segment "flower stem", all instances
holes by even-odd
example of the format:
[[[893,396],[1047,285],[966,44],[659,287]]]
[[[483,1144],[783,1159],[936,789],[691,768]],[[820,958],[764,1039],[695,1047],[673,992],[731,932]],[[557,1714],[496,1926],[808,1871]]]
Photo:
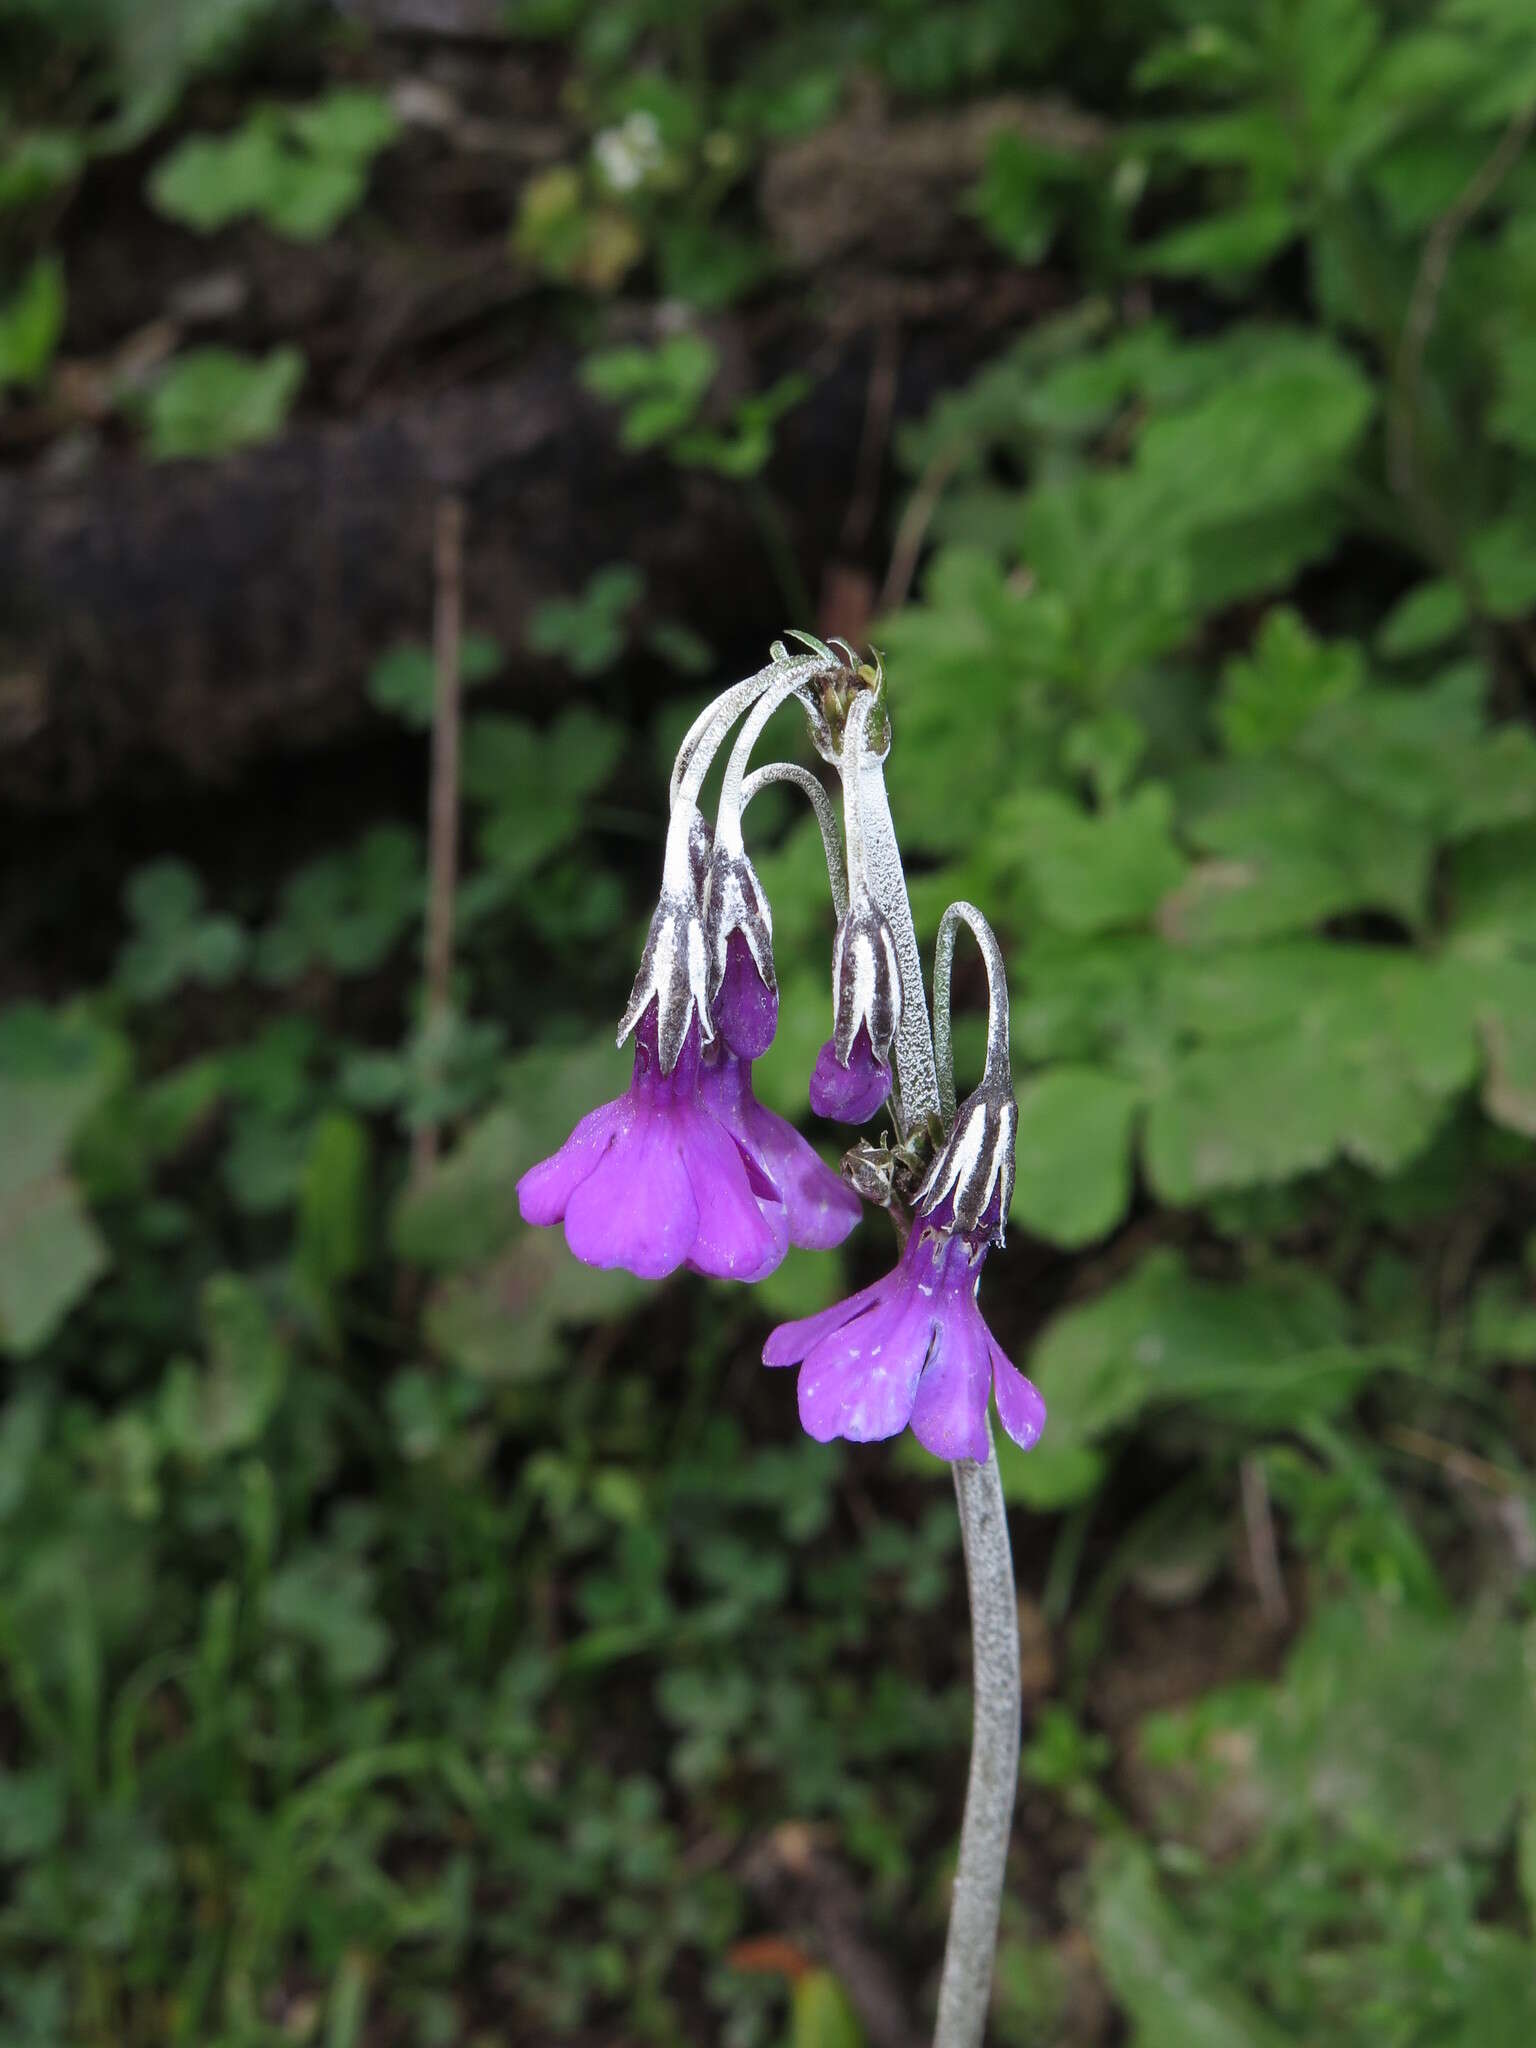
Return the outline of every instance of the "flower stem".
[[[934,2048],[979,2048],[985,2028],[1017,1780],[1020,1739],[1020,1691],[1016,1596],[1008,1529],[995,1446],[985,1464],[959,1461],[952,1467],[962,1531],[972,1623],[973,1653],[973,1747],[939,1995]]]
[[[1007,1519],[989,1419],[987,1462],[957,1461],[952,1466],[965,1558],[973,1644],[973,1745],[938,2003],[934,2048],[981,2048],[988,2008],[1018,1770],[1021,1709],[1016,1596]],[[871,893],[893,927],[902,982],[902,1016],[895,1044],[901,1119],[908,1133],[940,1108],[940,1082],[910,904],[879,758],[871,751],[860,756],[859,789],[855,806]],[[998,1003],[994,1000],[991,1039],[998,1036]]]

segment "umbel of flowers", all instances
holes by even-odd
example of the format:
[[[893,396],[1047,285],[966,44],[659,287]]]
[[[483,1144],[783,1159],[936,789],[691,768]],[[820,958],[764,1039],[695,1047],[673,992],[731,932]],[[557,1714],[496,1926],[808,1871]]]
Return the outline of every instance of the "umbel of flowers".
[[[885,1440],[910,1426],[919,1444],[951,1462],[966,1557],[975,1674],[972,1758],[938,2001],[935,2048],[979,2048],[985,2028],[1018,1765],[1020,1709],[1016,1598],[998,1461],[991,1456],[990,1405],[1010,1438],[1027,1450],[1045,1426],[1041,1397],[1000,1350],[977,1306],[981,1267],[1003,1237],[1013,1183],[1016,1106],[1010,1081],[1007,978],[987,920],[966,902],[947,909],[937,933],[932,1022],[883,773],[892,738],[883,675],[847,647],[793,635],[809,652],[794,656],[776,642],[767,668],[716,698],[687,733],[674,763],[660,893],[618,1040],[635,1039],[629,1090],[586,1115],[557,1153],[526,1171],[518,1185],[522,1213],[531,1224],[563,1224],[571,1251],[589,1263],[659,1278],[684,1266],[721,1279],[760,1280],[793,1245],[829,1249],[849,1235],[866,1200],[888,1210],[900,1252],[887,1276],[822,1313],[774,1329],[763,1350],[767,1366],[798,1368],[799,1419],[814,1439]],[[813,1110],[848,1125],[880,1118],[880,1140],[858,1139],[835,1175],[796,1131],[755,1099],[751,1067],[774,1039],[779,1009],[770,906],[745,845],[742,820],[756,791],[776,780],[798,787],[812,803],[821,831],[836,922],[831,1030],[807,1083]],[[950,1039],[950,978],[956,936],[964,923],[981,946],[989,984],[987,1050],[980,1085],[956,1107]],[[798,763],[750,764],[769,718],[792,698],[804,708],[815,749],[841,781],[841,824],[824,781]],[[735,730],[712,829],[698,803],[712,762]]]
[[[635,1040],[629,1090],[586,1115],[557,1153],[526,1171],[517,1187],[523,1216],[532,1224],[563,1224],[572,1253],[588,1263],[658,1279],[683,1266],[720,1279],[761,1280],[793,1246],[833,1248],[856,1226],[865,1194],[890,1210],[902,1249],[890,1274],[832,1308],[772,1331],[763,1354],[768,1366],[797,1366],[801,1425],[816,1439],[883,1440],[908,1428],[935,1456],[984,1463],[990,1457],[989,1401],[1010,1438],[1026,1449],[1040,1437],[1043,1402],[993,1339],[976,1303],[981,1271],[992,1245],[1002,1244],[1012,1185],[1016,1110],[1010,1078],[1006,978],[997,942],[979,910],[957,903],[941,920],[935,976],[935,1042],[883,777],[892,734],[882,670],[861,664],[851,649],[801,637],[810,652],[792,658],[781,642],[764,671],[718,697],[686,734],[674,768],[660,892],[618,1041]],[[815,1112],[854,1126],[890,1112],[883,1144],[856,1143],[839,1178],[794,1128],[755,1099],[751,1065],[771,1044],[779,1017],[770,906],[743,840],[743,817],[754,793],[771,780],[794,783],[812,799],[821,826],[837,923],[832,962],[832,1029],[808,1080]],[[956,1110],[950,1056],[949,981],[956,931],[965,922],[981,944],[990,990],[986,1062],[979,1088]],[[804,706],[815,746],[842,781],[842,832],[825,786],[807,769],[782,761],[751,772],[751,756],[772,714],[791,697]],[[712,830],[698,800],[712,762],[737,724]]]

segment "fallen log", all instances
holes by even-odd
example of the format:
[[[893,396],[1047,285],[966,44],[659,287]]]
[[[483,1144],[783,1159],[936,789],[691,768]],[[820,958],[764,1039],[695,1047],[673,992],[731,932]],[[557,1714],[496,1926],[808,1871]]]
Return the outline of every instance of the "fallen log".
[[[364,684],[372,661],[398,638],[424,639],[430,614],[431,527],[437,498],[451,488],[467,500],[466,623],[497,638],[515,658],[518,686],[534,696],[562,678],[522,653],[527,623],[541,599],[575,593],[602,564],[631,560],[646,574],[648,616],[682,619],[722,651],[739,644],[744,619],[791,623],[747,491],[719,476],[620,448],[614,413],[584,392],[567,357],[510,376],[337,423],[298,424],[275,443],[222,460],[153,465],[128,452],[104,454],[77,476],[38,470],[0,475],[0,801],[30,809],[78,806],[109,787],[177,775],[218,783],[263,754],[332,740],[369,715]],[[781,422],[768,481],[801,573],[814,595],[832,559],[861,465],[871,379],[871,342],[852,339],[803,405]],[[888,408],[892,420],[917,413],[1026,317],[1041,288],[1022,276],[1001,291],[993,277],[988,318],[917,335],[898,346]]]

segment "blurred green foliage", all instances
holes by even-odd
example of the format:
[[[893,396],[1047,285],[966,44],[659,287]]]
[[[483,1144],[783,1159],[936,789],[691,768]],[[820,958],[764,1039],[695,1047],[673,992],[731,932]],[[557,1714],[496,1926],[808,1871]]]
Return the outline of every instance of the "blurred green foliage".
[[[1536,33],[1525,0],[1150,0],[1102,11],[978,0],[768,10],[610,0],[526,0],[512,24],[561,66],[582,154],[530,176],[510,238],[584,336],[594,294],[664,293],[660,340],[588,348],[584,373],[625,443],[756,487],[793,379],[715,405],[720,354],[693,314],[772,285],[778,258],[749,204],[750,171],[784,140],[836,119],[861,74],[911,106],[1048,82],[1101,114],[1101,139],[1069,154],[1002,133],[956,223],[1073,281],[1072,301],[898,436],[931,546],[916,595],[875,627],[891,682],[893,799],[925,932],[955,895],[985,904],[1009,945],[1021,1127],[1012,1252],[988,1270],[988,1313],[1051,1407],[1041,1447],[1001,1454],[1028,1599],[1046,1638],[993,2022],[998,2042],[1242,2048],[1521,2048],[1536,2028],[1531,1149],[1536,1136]],[[935,1956],[969,1720],[959,1557],[944,1471],[910,1445],[861,1455],[809,1445],[753,1364],[767,1318],[828,1299],[842,1263],[796,1258],[755,1295],[590,1273],[516,1219],[515,1175],[624,1078],[609,1038],[659,850],[659,759],[694,703],[637,732],[610,680],[636,654],[696,676],[709,650],[648,611],[638,570],[599,558],[585,587],[538,610],[527,640],[574,679],[555,718],[472,707],[463,731],[467,860],[450,1012],[416,1004],[425,880],[418,820],[391,818],[227,895],[171,854],[130,874],[108,982],[0,1015],[0,1349],[0,2038],[19,2047],[602,2038],[841,2048],[859,2037],[843,1990],[819,1967],[767,1981],[733,1945],[766,1924],[740,1847],[797,1820],[854,1874],[870,1937],[910,1994]],[[215,132],[166,126],[190,85],[239,81],[297,23],[320,55],[365,47],[309,9],[31,0],[0,9],[1,382],[43,395],[69,316],[66,195],[99,156],[143,145],[151,200],[200,232],[243,218],[300,242],[348,231],[394,121],[371,87],[277,101],[266,77]],[[816,828],[773,793],[751,815],[785,999],[763,1097],[795,1115],[825,1022],[829,924]],[[305,370],[289,346],[174,358],[144,401],[151,453],[208,455],[278,432]],[[1250,1644],[1255,1500],[1279,1527],[1296,1636]],[[427,649],[378,649],[370,700],[416,734],[432,717]],[[492,691],[514,655],[470,634],[462,679]],[[443,1162],[413,1176],[408,1135],[445,1128]]]

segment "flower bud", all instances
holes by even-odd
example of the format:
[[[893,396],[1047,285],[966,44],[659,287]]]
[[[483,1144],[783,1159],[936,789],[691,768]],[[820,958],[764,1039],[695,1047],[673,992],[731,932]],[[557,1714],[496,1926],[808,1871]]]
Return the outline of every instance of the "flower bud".
[[[853,903],[839,924],[833,958],[834,1032],[817,1057],[810,1083],[810,1102],[815,1113],[846,1123],[863,1123],[879,1109],[890,1093],[892,1082],[889,1054],[901,1013],[901,987],[894,938],[887,920],[865,896]]]
[[[917,1217],[936,1226],[966,1234],[984,1232],[987,1237],[1002,1243],[1014,1183],[1017,1103],[1006,1076],[986,1080],[961,1106],[949,1137],[917,1191]]]
[[[672,1073],[693,1020],[697,1016],[702,1041],[711,1042],[714,1033],[708,1005],[706,983],[707,958],[702,918],[692,891],[664,891],[654,912],[632,993],[617,1035],[621,1046],[654,1001],[657,1009],[658,1062],[663,1075]]]
[[[886,1064],[901,1014],[902,993],[895,941],[889,922],[866,896],[852,903],[838,926],[833,957],[834,1020],[833,1044],[838,1062],[847,1067],[861,1026],[867,1034],[870,1050],[875,1060]]]
[[[729,1048],[742,1059],[756,1059],[768,1050],[777,1027],[778,997],[773,955],[771,910],[751,862],[744,852],[728,855],[718,849],[710,863],[704,915],[711,1006],[715,1024]]]

